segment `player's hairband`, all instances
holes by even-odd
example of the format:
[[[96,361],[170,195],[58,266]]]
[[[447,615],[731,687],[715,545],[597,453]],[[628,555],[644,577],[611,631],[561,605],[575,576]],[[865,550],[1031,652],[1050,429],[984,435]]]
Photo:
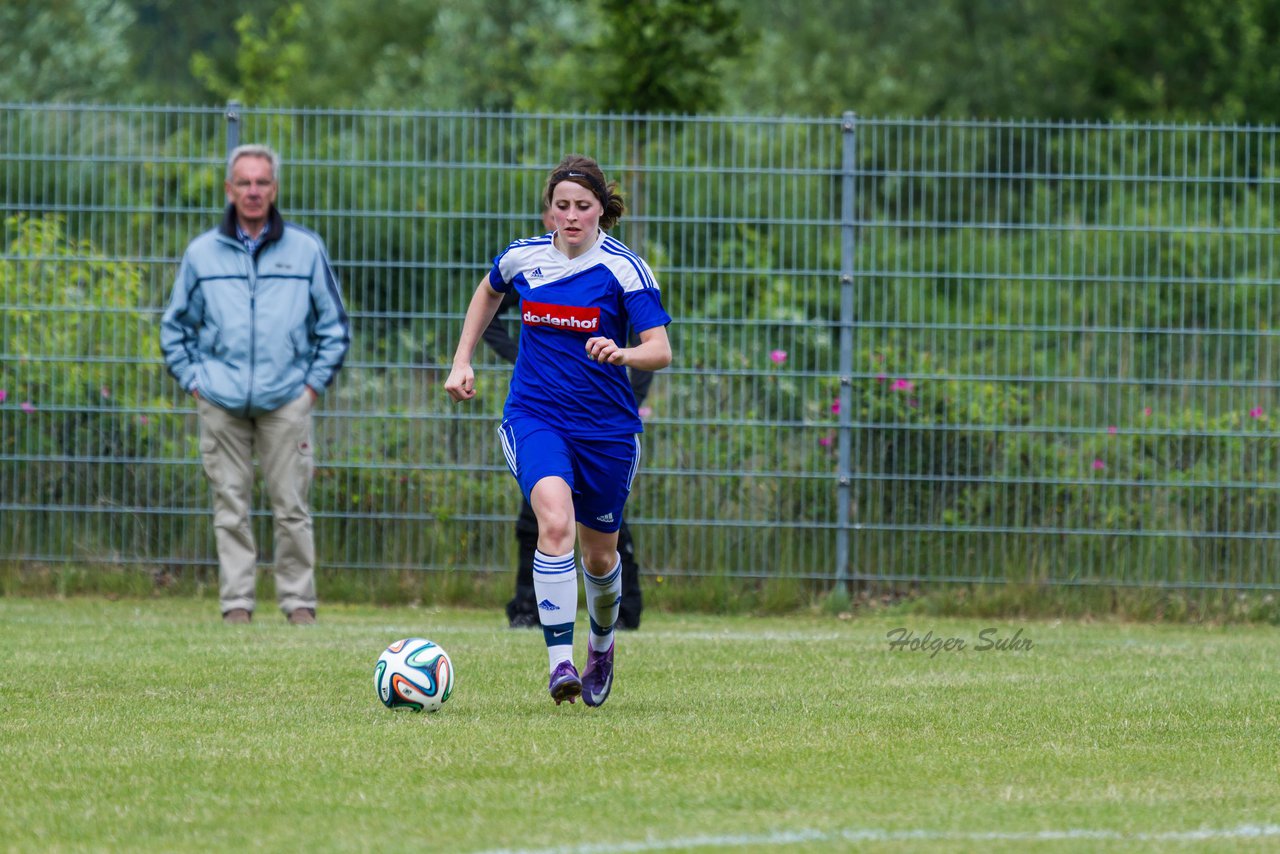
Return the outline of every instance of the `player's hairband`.
[[[592,175],[576,170],[563,170],[552,174],[552,186],[570,178],[580,178],[585,179],[593,191],[599,198],[603,206],[606,205],[609,197],[609,193],[603,184]]]

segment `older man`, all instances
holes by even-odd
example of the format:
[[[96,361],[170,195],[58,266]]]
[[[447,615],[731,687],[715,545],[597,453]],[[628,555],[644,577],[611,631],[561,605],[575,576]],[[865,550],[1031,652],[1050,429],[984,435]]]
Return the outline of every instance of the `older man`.
[[[203,465],[212,486],[222,614],[227,623],[249,623],[255,607],[256,551],[250,518],[255,451],[261,466],[273,513],[277,599],[290,624],[313,624],[316,610],[314,537],[308,499],[313,472],[312,407],[338,373],[350,344],[349,324],[323,242],[315,233],[283,220],[275,205],[279,184],[280,156],[264,145],[247,145],[236,148],[228,158],[225,183],[227,210],[220,225],[194,239],[186,249],[162,323],[161,345],[167,367],[185,390],[196,398]]]

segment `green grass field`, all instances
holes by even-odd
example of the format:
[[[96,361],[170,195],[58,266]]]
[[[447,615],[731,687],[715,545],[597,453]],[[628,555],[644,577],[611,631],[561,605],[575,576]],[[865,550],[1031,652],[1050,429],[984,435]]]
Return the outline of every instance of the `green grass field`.
[[[554,705],[545,694],[545,654],[539,633],[506,629],[500,612],[325,606],[315,627],[294,628],[265,606],[252,627],[223,627],[209,600],[0,599],[0,849],[14,851],[122,850],[495,851],[873,851],[1258,850],[1279,848],[1280,631],[1268,626],[1219,627],[895,617],[720,617],[647,614],[642,630],[621,637],[614,695],[602,709]],[[385,643],[405,635],[429,636],[449,650],[459,675],[453,698],[435,716],[388,711],[374,697],[371,669]],[[964,649],[892,649],[890,631],[964,641]],[[993,629],[997,639],[1031,641],[1031,648],[978,650]]]

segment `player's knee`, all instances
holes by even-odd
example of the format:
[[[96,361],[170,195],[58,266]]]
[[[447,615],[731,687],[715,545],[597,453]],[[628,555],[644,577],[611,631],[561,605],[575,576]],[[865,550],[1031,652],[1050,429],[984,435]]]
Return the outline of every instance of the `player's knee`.
[[[589,554],[584,556],[583,562],[587,572],[594,576],[605,576],[615,567],[617,557],[616,552],[608,555],[603,553]]]
[[[538,516],[538,525],[539,541],[563,545],[567,543],[568,548],[572,548],[574,537],[574,523],[570,515],[554,511],[548,511]]]

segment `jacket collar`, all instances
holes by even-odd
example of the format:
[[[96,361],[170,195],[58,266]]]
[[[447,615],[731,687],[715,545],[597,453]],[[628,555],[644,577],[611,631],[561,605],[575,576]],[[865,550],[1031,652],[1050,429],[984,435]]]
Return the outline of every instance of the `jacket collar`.
[[[284,235],[284,220],[274,204],[270,206],[265,233],[261,241],[262,245],[278,240]],[[237,223],[234,205],[228,204],[218,230],[222,235],[238,242],[236,229]]]

